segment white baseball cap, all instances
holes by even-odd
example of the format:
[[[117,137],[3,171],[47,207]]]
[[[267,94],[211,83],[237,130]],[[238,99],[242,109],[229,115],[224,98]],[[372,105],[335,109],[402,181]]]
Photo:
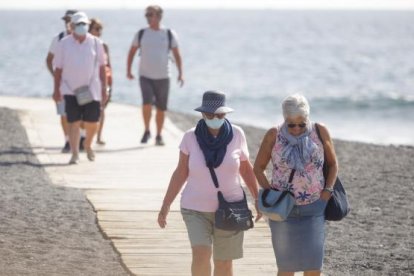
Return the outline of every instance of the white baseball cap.
[[[81,23],[90,24],[90,22],[86,13],[82,12],[78,12],[74,14],[73,14],[71,18],[71,23],[76,24]]]

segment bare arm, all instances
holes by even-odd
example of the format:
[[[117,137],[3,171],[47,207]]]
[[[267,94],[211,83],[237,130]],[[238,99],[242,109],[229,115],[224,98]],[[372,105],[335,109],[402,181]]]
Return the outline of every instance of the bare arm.
[[[328,131],[326,127],[320,124],[318,124],[318,125],[323,143],[326,161],[329,169],[327,179],[325,180],[326,184],[326,187],[331,188],[334,186],[338,171],[338,165],[336,155],[334,148],[333,142]]]
[[[263,139],[258,153],[254,165],[254,172],[259,184],[262,188],[267,189],[271,188],[265,172],[268,164],[271,158],[271,153],[276,140],[277,131],[276,127],[268,130]]]
[[[182,69],[182,61],[178,46],[174,48],[172,48],[172,50],[175,61],[177,67],[178,73],[177,81],[179,82],[181,88],[184,84],[183,74]]]
[[[99,75],[101,83],[101,90],[102,96],[101,105],[105,105],[105,104],[107,101],[108,94],[107,93],[107,82],[105,65],[101,65],[99,68]]]
[[[109,51],[109,48],[107,44],[105,42],[103,45],[105,53],[107,57],[107,64],[110,68],[111,66]]]
[[[56,68],[53,75],[54,77],[54,89],[53,98],[55,102],[58,102],[62,100],[62,96],[60,90],[60,86],[62,73],[62,69],[60,68]]]
[[[48,54],[46,58],[46,64],[48,69],[52,76],[52,78],[54,74],[53,69],[53,62],[54,54],[53,54],[50,52],[48,52]]]
[[[131,74],[131,69],[134,57],[136,52],[139,48],[139,44],[138,46],[131,46],[131,47],[128,54],[127,63],[127,78],[132,80],[134,77],[132,73]]]
[[[249,160],[245,160],[247,161],[241,161],[240,164],[240,169],[239,169],[241,177],[242,177],[246,185],[255,201],[255,205],[256,211],[257,212],[256,221],[258,221],[262,216],[258,208],[258,186],[257,182],[253,169],[252,165]]]
[[[180,155],[179,160],[177,167],[172,175],[167,191],[164,197],[163,203],[158,215],[158,223],[161,228],[165,228],[166,224],[167,224],[166,219],[170,209],[172,203],[186,181],[188,177],[189,170],[188,168],[189,156],[180,151]]]

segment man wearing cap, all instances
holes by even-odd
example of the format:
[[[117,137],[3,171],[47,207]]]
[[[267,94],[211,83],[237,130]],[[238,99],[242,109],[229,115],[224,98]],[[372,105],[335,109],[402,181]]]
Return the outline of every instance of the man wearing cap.
[[[136,51],[141,48],[139,67],[139,81],[142,94],[143,104],[142,108],[145,130],[140,143],[146,143],[151,136],[149,126],[152,113],[152,105],[156,105],[156,124],[157,130],[156,141],[156,145],[165,145],[161,135],[164,122],[165,112],[167,108],[169,89],[169,53],[172,51],[178,71],[178,76],[177,80],[181,87],[184,82],[182,72],[182,63],[177,41],[177,36],[175,32],[160,25],[162,17],[163,11],[160,6],[153,5],[146,8],[145,16],[147,20],[149,27],[141,30],[135,34],[128,56],[127,63],[127,78],[131,80],[135,78],[131,72],[131,68]]]
[[[53,99],[58,103],[64,96],[65,102],[65,107],[69,128],[69,139],[72,155],[69,164],[77,164],[79,161],[79,146],[80,124],[83,120],[86,131],[86,138],[84,142],[84,146],[87,154],[87,158],[91,161],[95,161],[95,155],[91,147],[92,142],[97,130],[100,114],[101,103],[106,101],[107,96],[106,87],[105,62],[104,50],[102,41],[88,33],[89,20],[86,14],[82,12],[76,12],[71,19],[71,26],[73,33],[63,38],[57,47],[55,55],[54,62],[56,68],[54,74],[54,88]],[[75,92],[81,91],[88,98],[87,102],[82,102],[81,98],[75,96]]]
[[[64,37],[71,33],[71,27],[70,23],[72,15],[78,11],[75,10],[67,10],[62,18],[65,24],[65,30],[61,32],[52,39],[46,59],[46,65],[53,78],[54,70],[53,61],[57,45]],[[61,116],[61,124],[62,128],[65,138],[65,144],[61,151],[64,153],[70,152],[70,147],[68,133],[68,125],[65,110],[65,104],[63,100],[56,103],[57,110],[57,114]]]

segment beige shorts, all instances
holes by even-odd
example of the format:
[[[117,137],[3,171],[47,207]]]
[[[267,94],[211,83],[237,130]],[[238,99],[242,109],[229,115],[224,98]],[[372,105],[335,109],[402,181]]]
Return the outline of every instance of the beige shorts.
[[[184,221],[186,225],[190,242],[192,247],[197,246],[206,246],[210,247],[213,246],[213,259],[218,260],[231,260],[238,259],[243,257],[243,245],[244,231],[226,231],[218,229],[214,227],[214,212],[201,212],[182,208],[181,211]]]

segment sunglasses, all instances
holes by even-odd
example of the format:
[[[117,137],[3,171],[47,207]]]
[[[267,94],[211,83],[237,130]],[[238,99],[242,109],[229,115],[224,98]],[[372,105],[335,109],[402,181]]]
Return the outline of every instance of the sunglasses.
[[[206,118],[209,119],[214,119],[212,118],[217,117],[218,119],[222,119],[224,118],[226,114],[224,113],[218,114],[208,113],[204,113]]]
[[[302,123],[298,124],[289,123],[288,125],[287,123],[288,128],[293,128],[297,127],[304,128],[306,127],[306,123]]]
[[[156,15],[153,13],[147,13],[146,12],[145,17],[150,18]]]

